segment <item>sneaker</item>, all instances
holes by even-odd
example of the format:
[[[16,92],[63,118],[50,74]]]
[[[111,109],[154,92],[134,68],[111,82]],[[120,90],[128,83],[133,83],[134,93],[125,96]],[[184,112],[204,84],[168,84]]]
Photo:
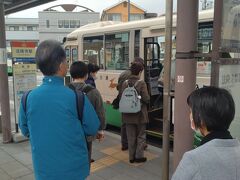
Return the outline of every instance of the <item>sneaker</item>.
[[[145,157],[141,157],[143,158],[135,158],[134,162],[138,163],[142,163],[147,161],[147,158]]]

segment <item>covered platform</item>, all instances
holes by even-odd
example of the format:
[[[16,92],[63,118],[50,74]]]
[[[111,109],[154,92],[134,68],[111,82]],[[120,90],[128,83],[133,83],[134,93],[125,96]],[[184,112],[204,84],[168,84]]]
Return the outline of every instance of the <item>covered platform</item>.
[[[95,141],[93,145],[93,158],[95,162],[91,164],[91,174],[88,178],[88,180],[144,180],[148,179],[153,180],[157,180],[162,179],[162,149],[149,145],[147,150],[145,151],[145,155],[148,159],[146,163],[142,163],[136,164],[137,163],[130,164],[128,160],[128,151],[121,151],[120,142],[120,136],[112,133],[106,132],[106,136],[104,141],[102,142]],[[25,141],[26,142],[18,143],[6,144],[0,143],[0,180],[34,180],[31,153],[29,142]],[[170,177],[172,174],[172,152],[170,155]],[[0,134],[0,138],[2,138],[2,134]]]

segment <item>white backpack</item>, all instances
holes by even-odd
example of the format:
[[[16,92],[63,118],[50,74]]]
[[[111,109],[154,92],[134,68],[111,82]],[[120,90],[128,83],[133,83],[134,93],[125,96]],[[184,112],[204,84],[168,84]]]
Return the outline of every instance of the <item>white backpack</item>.
[[[124,90],[121,97],[119,104],[119,111],[122,113],[136,113],[140,111],[141,111],[141,101],[140,103],[141,96],[139,96],[137,91],[136,88],[135,88],[140,80],[137,81],[134,85],[135,86],[130,87],[128,83],[128,80],[126,80],[128,86]]]

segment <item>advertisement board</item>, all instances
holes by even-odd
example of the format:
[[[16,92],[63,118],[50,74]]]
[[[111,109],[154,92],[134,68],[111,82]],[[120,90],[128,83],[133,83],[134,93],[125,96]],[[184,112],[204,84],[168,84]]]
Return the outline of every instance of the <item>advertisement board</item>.
[[[36,64],[14,64],[13,67],[14,88],[14,96],[15,112],[16,122],[18,122],[18,116],[20,104],[22,96],[24,93],[25,92],[36,87],[37,85],[36,68]]]
[[[221,65],[219,71],[219,87],[226,89],[231,93],[234,99],[235,103],[235,117],[230,127],[231,134],[235,137],[240,138],[240,130],[239,132],[240,126],[240,97],[239,93],[240,87],[240,65],[236,64],[232,65]]]

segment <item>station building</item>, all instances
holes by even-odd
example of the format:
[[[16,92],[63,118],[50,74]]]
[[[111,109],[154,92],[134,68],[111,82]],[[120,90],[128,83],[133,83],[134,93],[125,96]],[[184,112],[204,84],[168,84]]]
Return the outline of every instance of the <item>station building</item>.
[[[100,13],[99,12],[95,12],[92,10],[86,7],[78,5],[70,4],[62,4],[64,5],[59,5],[51,7],[45,10],[38,13],[39,19],[39,42],[43,41],[47,39],[54,39],[59,41],[62,42],[63,38],[67,36],[67,34],[80,27],[90,23],[98,22],[100,17]]]

